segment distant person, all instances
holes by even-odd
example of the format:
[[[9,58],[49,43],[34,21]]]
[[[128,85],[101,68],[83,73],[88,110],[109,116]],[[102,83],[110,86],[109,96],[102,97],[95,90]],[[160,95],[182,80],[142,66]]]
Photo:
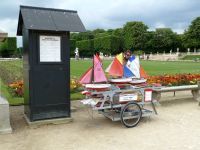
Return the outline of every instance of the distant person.
[[[98,53],[97,51],[96,54],[99,58],[100,54],[99,51]]]
[[[147,60],[149,60],[149,55],[147,55]]]
[[[126,65],[126,64],[131,56],[132,56],[132,52],[130,50],[126,50],[124,53],[124,65]]]

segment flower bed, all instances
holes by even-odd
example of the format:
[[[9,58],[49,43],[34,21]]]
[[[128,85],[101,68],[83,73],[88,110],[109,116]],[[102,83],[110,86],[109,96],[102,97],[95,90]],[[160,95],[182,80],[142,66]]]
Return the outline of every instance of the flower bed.
[[[24,92],[23,91],[23,80],[19,80],[21,81],[16,81],[11,83],[11,84],[8,85],[9,89],[12,89],[10,90],[12,94],[12,95],[20,97],[22,97]],[[77,81],[79,80],[75,78],[72,78],[70,81],[70,90],[71,92],[75,92],[80,91],[79,88],[81,88],[81,84]]]
[[[11,93],[15,96],[22,97],[24,92],[23,91],[23,81],[21,80],[19,81],[17,81],[10,84],[7,86],[11,89]]]
[[[165,86],[173,86],[188,85],[192,85],[197,84],[197,81],[200,81],[200,74],[178,74],[174,75],[166,75],[154,76],[150,76],[147,81],[147,83],[151,85],[157,83],[155,84],[159,84]]]
[[[175,75],[168,75],[150,76],[147,80],[147,82],[149,85],[158,84],[165,86],[173,86],[188,85],[192,85],[197,84],[197,81],[200,81],[200,74],[177,74]],[[19,81],[14,82],[10,84],[9,83],[9,87],[14,95],[21,97],[23,96],[23,81],[21,80]],[[71,93],[81,92],[80,91],[81,86],[82,87],[77,78],[71,78],[70,83],[70,89]]]

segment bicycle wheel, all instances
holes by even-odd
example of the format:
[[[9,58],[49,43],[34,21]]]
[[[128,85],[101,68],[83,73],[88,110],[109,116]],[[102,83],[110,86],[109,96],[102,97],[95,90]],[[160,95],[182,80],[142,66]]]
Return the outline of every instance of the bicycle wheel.
[[[133,102],[130,102],[128,103],[122,108],[120,118],[121,116],[121,121],[123,124],[125,126],[129,128],[134,127],[138,124],[141,118],[142,114],[141,108],[140,107],[137,103]]]

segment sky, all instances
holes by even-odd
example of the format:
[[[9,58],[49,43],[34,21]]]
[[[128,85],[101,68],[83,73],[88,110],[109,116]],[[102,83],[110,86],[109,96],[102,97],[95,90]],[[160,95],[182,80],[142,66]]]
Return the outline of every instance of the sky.
[[[149,30],[155,30],[155,28],[169,27],[175,32],[179,33],[183,33],[187,29],[191,22],[193,20],[200,15],[200,10],[199,8],[200,4],[200,0],[1,0],[0,5],[0,30],[8,32],[9,36],[16,36],[17,27],[19,12],[19,6],[22,5],[42,7],[53,8],[58,8],[72,10],[77,10],[80,17],[87,30],[92,30],[98,28],[109,29],[113,29],[123,27],[124,24],[129,21],[141,21],[145,23],[149,28]],[[18,47],[22,45],[22,41],[19,36],[17,41]]]

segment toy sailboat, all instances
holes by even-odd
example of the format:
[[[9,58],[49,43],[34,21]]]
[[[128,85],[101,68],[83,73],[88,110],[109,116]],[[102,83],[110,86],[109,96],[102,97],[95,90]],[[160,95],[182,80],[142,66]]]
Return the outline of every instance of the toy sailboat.
[[[121,53],[117,55],[112,62],[105,71],[111,76],[115,78],[113,79],[108,80],[113,83],[124,83],[139,84],[144,83],[146,82],[146,78],[149,76],[147,74],[142,67],[139,62],[139,58],[134,56],[131,56],[125,65],[124,63],[123,65],[123,53]]]
[[[94,55],[93,58],[93,66],[88,69],[82,76],[79,81],[82,84],[88,89],[105,89],[110,87],[112,85],[108,84],[102,84],[107,82],[107,79],[104,72],[102,67],[102,63],[98,55]]]

